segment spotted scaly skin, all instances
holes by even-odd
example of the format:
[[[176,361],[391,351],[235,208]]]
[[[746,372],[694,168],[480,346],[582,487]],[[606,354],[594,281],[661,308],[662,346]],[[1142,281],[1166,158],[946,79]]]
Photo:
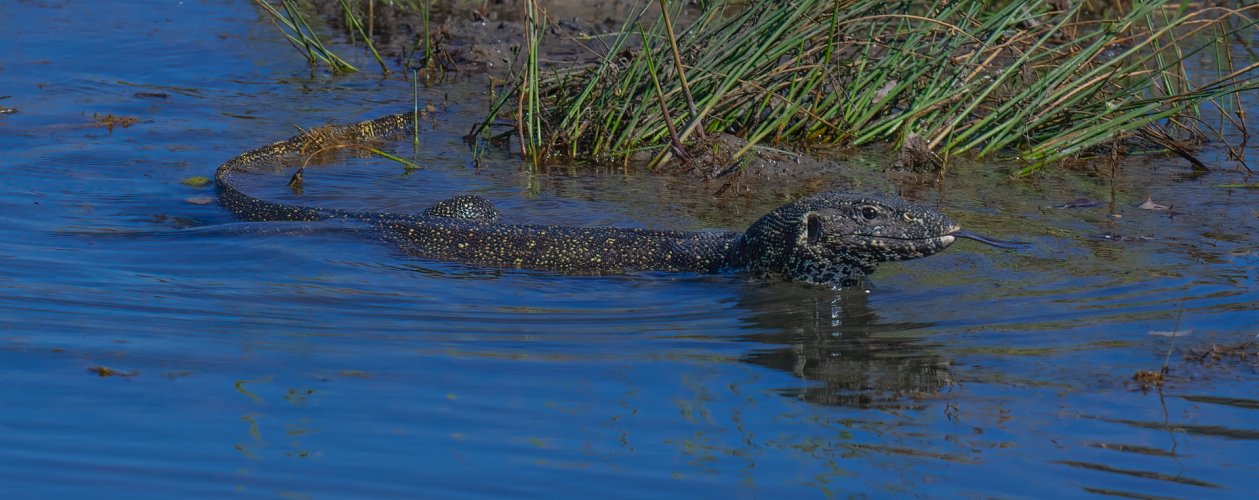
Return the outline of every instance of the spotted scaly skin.
[[[746,270],[763,277],[850,286],[857,284],[881,262],[919,258],[939,252],[954,242],[959,226],[940,212],[896,198],[828,192],[812,196],[776,209],[757,221],[736,242],[732,268]]]
[[[744,232],[687,232],[608,227],[577,227],[499,223],[499,211],[486,199],[467,195],[441,202],[419,214],[356,212],[273,203],[244,194],[233,183],[234,175],[279,170],[298,163],[313,138],[301,135],[246,152],[220,165],[215,177],[221,205],[247,221],[309,221],[341,219],[363,222],[378,237],[422,258],[460,262],[479,266],[543,270],[584,275],[615,274],[650,270],[704,273],[745,272],[771,279],[846,286],[858,285],[880,262],[918,258],[941,251],[953,242],[959,226],[939,212],[895,198],[827,192],[790,203],[768,213]],[[401,114],[323,131],[345,140],[368,141],[408,133],[412,115]]]
[[[498,220],[501,216],[501,212],[488,200],[482,197],[473,195],[459,195],[436,204],[424,210],[421,214],[429,216],[452,218],[458,218],[491,222]]]

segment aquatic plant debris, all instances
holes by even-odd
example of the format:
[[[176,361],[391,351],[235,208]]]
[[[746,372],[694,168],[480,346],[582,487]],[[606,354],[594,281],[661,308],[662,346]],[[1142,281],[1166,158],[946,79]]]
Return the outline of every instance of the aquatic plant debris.
[[[1162,371],[1143,370],[1135,372],[1132,379],[1141,384],[1142,390],[1147,390],[1151,387],[1161,387],[1165,381],[1165,375]]]
[[[111,132],[115,127],[126,128],[140,122],[140,118],[121,116],[117,116],[111,113],[101,115],[97,113],[93,113],[92,118],[98,125],[106,127]]]
[[[1251,341],[1228,344],[1220,344],[1212,343],[1209,347],[1190,349],[1186,356],[1189,360],[1195,360],[1204,365],[1232,360],[1240,362],[1249,360],[1253,362],[1259,361],[1259,343]]]
[[[94,366],[87,369],[88,372],[93,373],[103,378],[106,377],[116,376],[121,377],[132,377],[138,375],[138,372],[134,371],[126,372],[122,372],[102,365],[100,366]]]
[[[203,187],[208,186],[211,182],[209,178],[202,176],[193,176],[184,179],[180,181],[182,184],[193,187]]]

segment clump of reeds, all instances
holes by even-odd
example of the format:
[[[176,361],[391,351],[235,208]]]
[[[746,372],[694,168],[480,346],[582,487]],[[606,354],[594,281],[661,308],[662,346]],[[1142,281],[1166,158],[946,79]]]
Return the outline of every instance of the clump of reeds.
[[[656,164],[702,133],[731,133],[749,140],[736,157],[757,144],[817,145],[897,142],[918,134],[939,154],[1003,155],[1028,161],[1021,175],[1060,160],[1089,154],[1103,147],[1153,145],[1191,157],[1192,145],[1219,131],[1203,118],[1204,106],[1216,107],[1218,117],[1247,133],[1239,92],[1259,88],[1259,63],[1239,63],[1228,55],[1231,43],[1246,43],[1254,33],[1259,6],[1209,7],[1155,0],[1133,2],[1120,12],[1084,15],[1080,2],[1032,1],[996,3],[979,0],[887,3],[879,0],[815,1],[711,2],[682,30],[673,25],[680,8],[660,0],[661,9],[640,8],[608,46],[600,64],[585,69],[538,74],[536,26],[527,30],[525,65],[513,93],[504,93],[494,108],[495,114],[515,98],[515,119],[524,154],[533,158],[556,155],[620,161],[642,151],[653,151]],[[1203,57],[1212,58],[1205,73],[1187,68]]]
[[[267,0],[254,0],[255,4],[263,9],[292,45],[300,51],[312,65],[325,64],[334,73],[358,72],[357,68],[326,47],[306,19],[306,15],[295,0],[279,0],[279,7],[274,6]],[[363,41],[372,54],[384,73],[389,73],[389,69],[378,52],[372,40],[370,26],[373,18],[374,2],[369,2],[366,13],[361,13],[347,0],[338,0],[346,28],[351,34],[351,38],[357,38]]]

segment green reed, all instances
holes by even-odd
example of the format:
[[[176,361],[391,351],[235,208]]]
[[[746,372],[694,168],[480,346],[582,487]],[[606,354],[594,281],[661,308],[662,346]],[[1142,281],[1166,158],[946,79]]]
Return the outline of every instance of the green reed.
[[[278,7],[266,0],[254,0],[254,3],[263,9],[292,45],[300,51],[312,65],[325,64],[333,73],[347,73],[360,70],[348,62],[324,45],[307,20],[306,15],[296,0],[280,0]],[[363,41],[384,73],[389,73],[389,69],[376,48],[369,31],[374,3],[370,3],[366,15],[358,13],[353,1],[345,0],[338,0],[346,28],[350,31],[352,39],[356,36]],[[369,19],[366,24],[364,18]]]
[[[357,72],[358,69],[334,53],[325,46],[306,20],[294,0],[281,0],[279,9],[266,0],[254,0],[256,5],[263,9],[292,45],[300,51],[312,65],[323,63],[334,73]]]
[[[1027,161],[1020,175],[1115,144],[1171,150],[1192,159],[1192,146],[1221,131],[1202,117],[1206,106],[1248,137],[1239,93],[1259,88],[1259,62],[1239,63],[1229,53],[1229,45],[1253,38],[1259,6],[1205,7],[1187,2],[1137,1],[1117,13],[1084,13],[1080,2],[1061,12],[1045,1],[995,3],[978,0],[888,3],[874,0],[814,1],[710,2],[683,28],[676,27],[681,2],[658,1],[660,9],[638,8],[627,20],[600,63],[587,68],[539,74],[537,59],[541,16],[529,0],[524,68],[512,92],[501,94],[496,111],[509,99],[517,99],[515,118],[523,149],[530,155],[549,154],[617,161],[644,150],[664,162],[678,144],[709,133],[731,133],[749,140],[741,155],[756,144],[807,146],[901,141],[912,133],[922,136],[937,153],[1016,157]],[[1213,75],[1187,68],[1202,57],[1214,58]]]

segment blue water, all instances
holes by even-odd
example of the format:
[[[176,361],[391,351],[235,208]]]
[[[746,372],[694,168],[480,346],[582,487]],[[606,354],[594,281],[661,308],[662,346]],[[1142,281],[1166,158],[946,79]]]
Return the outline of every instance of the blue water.
[[[1011,183],[987,165],[961,165],[943,190],[908,194],[945,210],[972,230],[1036,244],[1029,252],[1007,252],[963,241],[936,257],[881,267],[873,293],[848,293],[727,276],[567,277],[419,260],[331,225],[240,223],[211,200],[213,189],[183,185],[239,152],[323,123],[355,121],[407,109],[413,97],[405,78],[313,73],[250,1],[0,3],[0,97],[18,113],[0,115],[0,486],[5,498],[238,496],[275,497],[407,496],[420,497],[559,496],[573,497],[1076,496],[1244,497],[1259,487],[1259,368],[1254,357],[1203,363],[1186,358],[1214,345],[1259,342],[1258,191],[1215,186],[1248,180],[1215,151],[1210,175],[1194,178],[1179,159],[1153,159],[1126,163],[1112,185],[1104,166]],[[412,212],[454,193],[480,192],[521,222],[693,229],[741,226],[781,200],[719,201],[696,195],[684,183],[626,174],[531,173],[502,152],[477,169],[460,137],[487,107],[483,78],[463,74],[421,90],[420,98],[439,109],[419,145],[393,145],[426,167],[408,174],[389,162],[354,159],[308,171],[305,203]],[[296,201],[281,173],[248,186],[268,198]],[[1161,368],[1171,348],[1167,386],[1143,390],[1132,374]],[[110,113],[140,122],[107,130],[92,118]],[[1081,196],[1104,201],[1095,208],[1052,209]],[[1148,195],[1176,213],[1139,210]],[[1254,145],[1245,152],[1253,169],[1259,158]]]

